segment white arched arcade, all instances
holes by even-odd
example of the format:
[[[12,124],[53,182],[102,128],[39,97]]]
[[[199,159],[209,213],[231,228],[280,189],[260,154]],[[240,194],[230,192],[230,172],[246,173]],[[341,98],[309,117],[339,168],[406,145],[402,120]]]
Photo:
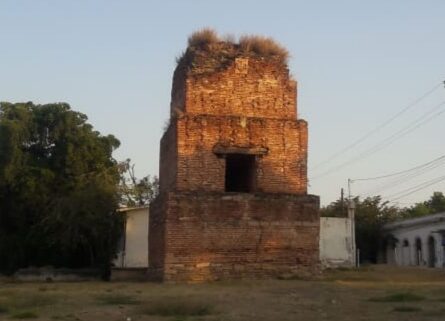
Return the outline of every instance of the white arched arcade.
[[[387,235],[384,242],[385,246],[384,251],[386,264],[390,264],[404,266],[425,266],[439,268],[445,268],[445,213],[440,213],[423,217],[399,221],[386,225],[385,228]]]

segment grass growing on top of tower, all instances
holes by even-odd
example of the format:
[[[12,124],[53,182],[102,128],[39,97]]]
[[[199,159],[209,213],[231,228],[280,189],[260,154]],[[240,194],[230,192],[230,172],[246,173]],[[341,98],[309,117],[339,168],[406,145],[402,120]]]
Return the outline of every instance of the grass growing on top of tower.
[[[188,46],[191,47],[202,47],[209,44],[214,43],[221,41],[216,31],[210,28],[203,28],[191,34],[188,39]]]
[[[281,45],[272,38],[258,35],[243,35],[238,40],[232,35],[220,37],[216,31],[210,28],[203,28],[191,34],[188,39],[188,47],[180,56],[176,58],[178,64],[185,62],[185,64],[194,67],[205,64],[205,65],[212,64],[215,70],[219,67],[224,66],[227,61],[239,56],[245,56],[269,58],[273,58],[286,64],[289,57],[289,53],[286,48]],[[221,65],[217,64],[221,61]]]
[[[275,56],[280,57],[283,61],[287,61],[289,54],[288,50],[279,44],[273,39],[269,37],[260,36],[256,35],[247,35],[240,37],[239,42],[240,49],[244,52],[257,55],[266,57],[271,56]]]

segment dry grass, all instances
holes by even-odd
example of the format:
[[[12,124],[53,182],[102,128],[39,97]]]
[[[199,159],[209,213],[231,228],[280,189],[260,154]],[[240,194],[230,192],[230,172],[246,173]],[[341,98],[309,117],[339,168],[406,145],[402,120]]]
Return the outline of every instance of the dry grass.
[[[140,301],[136,299],[136,297],[131,295],[119,294],[108,294],[106,295],[101,295],[97,296],[97,298],[98,302],[107,305],[136,305],[140,303]]]
[[[369,299],[369,301],[376,302],[412,302],[421,301],[425,300],[425,297],[417,294],[409,293],[396,293],[381,297],[374,297]]]
[[[223,65],[229,60],[233,60],[237,56],[249,56],[269,58],[273,57],[286,64],[289,57],[288,50],[278,43],[273,39],[269,37],[254,35],[247,35],[241,36],[238,41],[235,36],[230,34],[220,37],[217,32],[210,28],[203,28],[191,34],[188,39],[188,46],[186,50],[176,58],[177,63],[185,62],[191,66],[202,64],[202,60],[196,58],[194,55],[198,50],[201,56],[207,54],[206,65],[210,62],[216,66],[219,66],[218,61]]]
[[[399,269],[390,267],[378,266],[355,270],[345,269],[327,271],[319,280],[262,280],[228,281],[203,284],[160,284],[144,282],[94,282],[62,283],[54,282],[50,285],[43,283],[22,283],[0,282],[0,306],[3,310],[0,314],[0,320],[11,321],[27,312],[37,316],[36,320],[93,321],[99,320],[114,321],[124,321],[129,318],[133,321],[174,321],[178,320],[200,321],[251,321],[336,320],[351,321],[362,320],[385,321],[400,321],[402,316],[411,321],[442,321],[445,308],[445,302],[440,301],[445,295],[445,271],[438,269]]]
[[[274,56],[278,57],[284,61],[288,61],[289,53],[286,48],[285,48],[279,44],[273,39],[269,37],[260,36],[252,35],[240,37],[239,41],[239,45],[241,50],[246,53],[253,53],[259,56],[269,57]]]
[[[213,29],[209,28],[203,28],[191,34],[188,39],[188,46],[191,47],[202,48],[207,45],[212,43],[216,43],[220,41],[221,41],[217,33]]]
[[[39,317],[39,316],[36,312],[32,311],[23,311],[19,312],[16,312],[11,315],[11,318],[14,319],[34,319]]]
[[[393,311],[398,312],[417,312],[423,310],[419,307],[413,306],[398,306],[393,308]]]
[[[3,314],[10,312],[8,311],[10,310],[6,307],[2,305],[0,305],[0,315]]]
[[[211,304],[204,302],[201,298],[197,299],[188,297],[189,298],[179,297],[162,297],[154,301],[146,303],[141,309],[141,313],[146,315],[161,316],[173,316],[179,318],[184,318],[194,316],[203,316],[210,315],[214,310]]]

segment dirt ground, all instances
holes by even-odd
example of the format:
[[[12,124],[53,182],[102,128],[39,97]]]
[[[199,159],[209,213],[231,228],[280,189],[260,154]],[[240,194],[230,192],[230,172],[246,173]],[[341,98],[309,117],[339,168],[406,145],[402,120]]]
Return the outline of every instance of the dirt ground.
[[[229,281],[201,284],[166,284],[127,282],[33,283],[19,283],[6,279],[0,279],[0,320],[16,320],[23,319],[44,320],[127,321],[150,320],[180,321],[207,320],[235,321],[242,320],[305,320],[371,320],[376,321],[445,320],[445,269],[409,268],[399,268],[383,266],[372,266],[354,270],[333,270],[325,271],[322,277],[315,280],[261,280]]]

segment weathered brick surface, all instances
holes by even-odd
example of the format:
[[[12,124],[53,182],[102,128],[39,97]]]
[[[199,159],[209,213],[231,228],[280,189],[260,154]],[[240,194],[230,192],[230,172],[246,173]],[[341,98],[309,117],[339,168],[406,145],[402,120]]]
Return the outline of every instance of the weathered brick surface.
[[[318,264],[318,233],[319,229],[318,200],[316,196],[284,194],[252,194],[232,193],[172,192],[165,195],[166,210],[162,211],[151,209],[150,213],[158,218],[153,225],[153,230],[164,230],[165,247],[150,242],[150,247],[163,248],[162,260],[150,260],[151,269],[162,272],[162,279],[168,281],[194,281],[213,280],[227,278],[275,276],[288,273],[298,273],[313,269]],[[159,240],[159,235],[154,238]]]
[[[290,79],[287,67],[282,61],[241,55],[215,69],[215,61],[205,62],[191,68],[180,63],[174,73],[171,109],[172,115],[169,127],[161,140],[160,163],[160,195],[150,207],[149,252],[150,268],[153,276],[163,280],[176,281],[188,281],[211,280],[225,278],[274,276],[284,273],[311,271],[318,265],[319,206],[318,197],[307,195],[307,123],[296,118],[296,82]],[[225,193],[226,155],[237,153],[255,155],[254,188],[252,193]]]
[[[286,66],[281,62],[263,58],[238,57],[223,71],[211,73],[200,72],[199,66],[191,72],[181,66],[175,71],[172,94],[171,113],[182,111],[190,114],[223,115],[241,115],[247,117],[285,118],[295,119],[297,110],[296,105],[296,81],[290,79],[289,72]]]
[[[268,153],[257,157],[257,172],[256,190],[260,192],[281,193],[306,193],[307,189],[307,123],[303,120],[229,116],[222,117],[210,115],[187,115],[174,119],[162,141],[161,146],[160,179],[162,191],[169,190],[187,190],[224,191],[225,159],[215,154],[213,150],[214,146],[248,148],[264,148]]]

